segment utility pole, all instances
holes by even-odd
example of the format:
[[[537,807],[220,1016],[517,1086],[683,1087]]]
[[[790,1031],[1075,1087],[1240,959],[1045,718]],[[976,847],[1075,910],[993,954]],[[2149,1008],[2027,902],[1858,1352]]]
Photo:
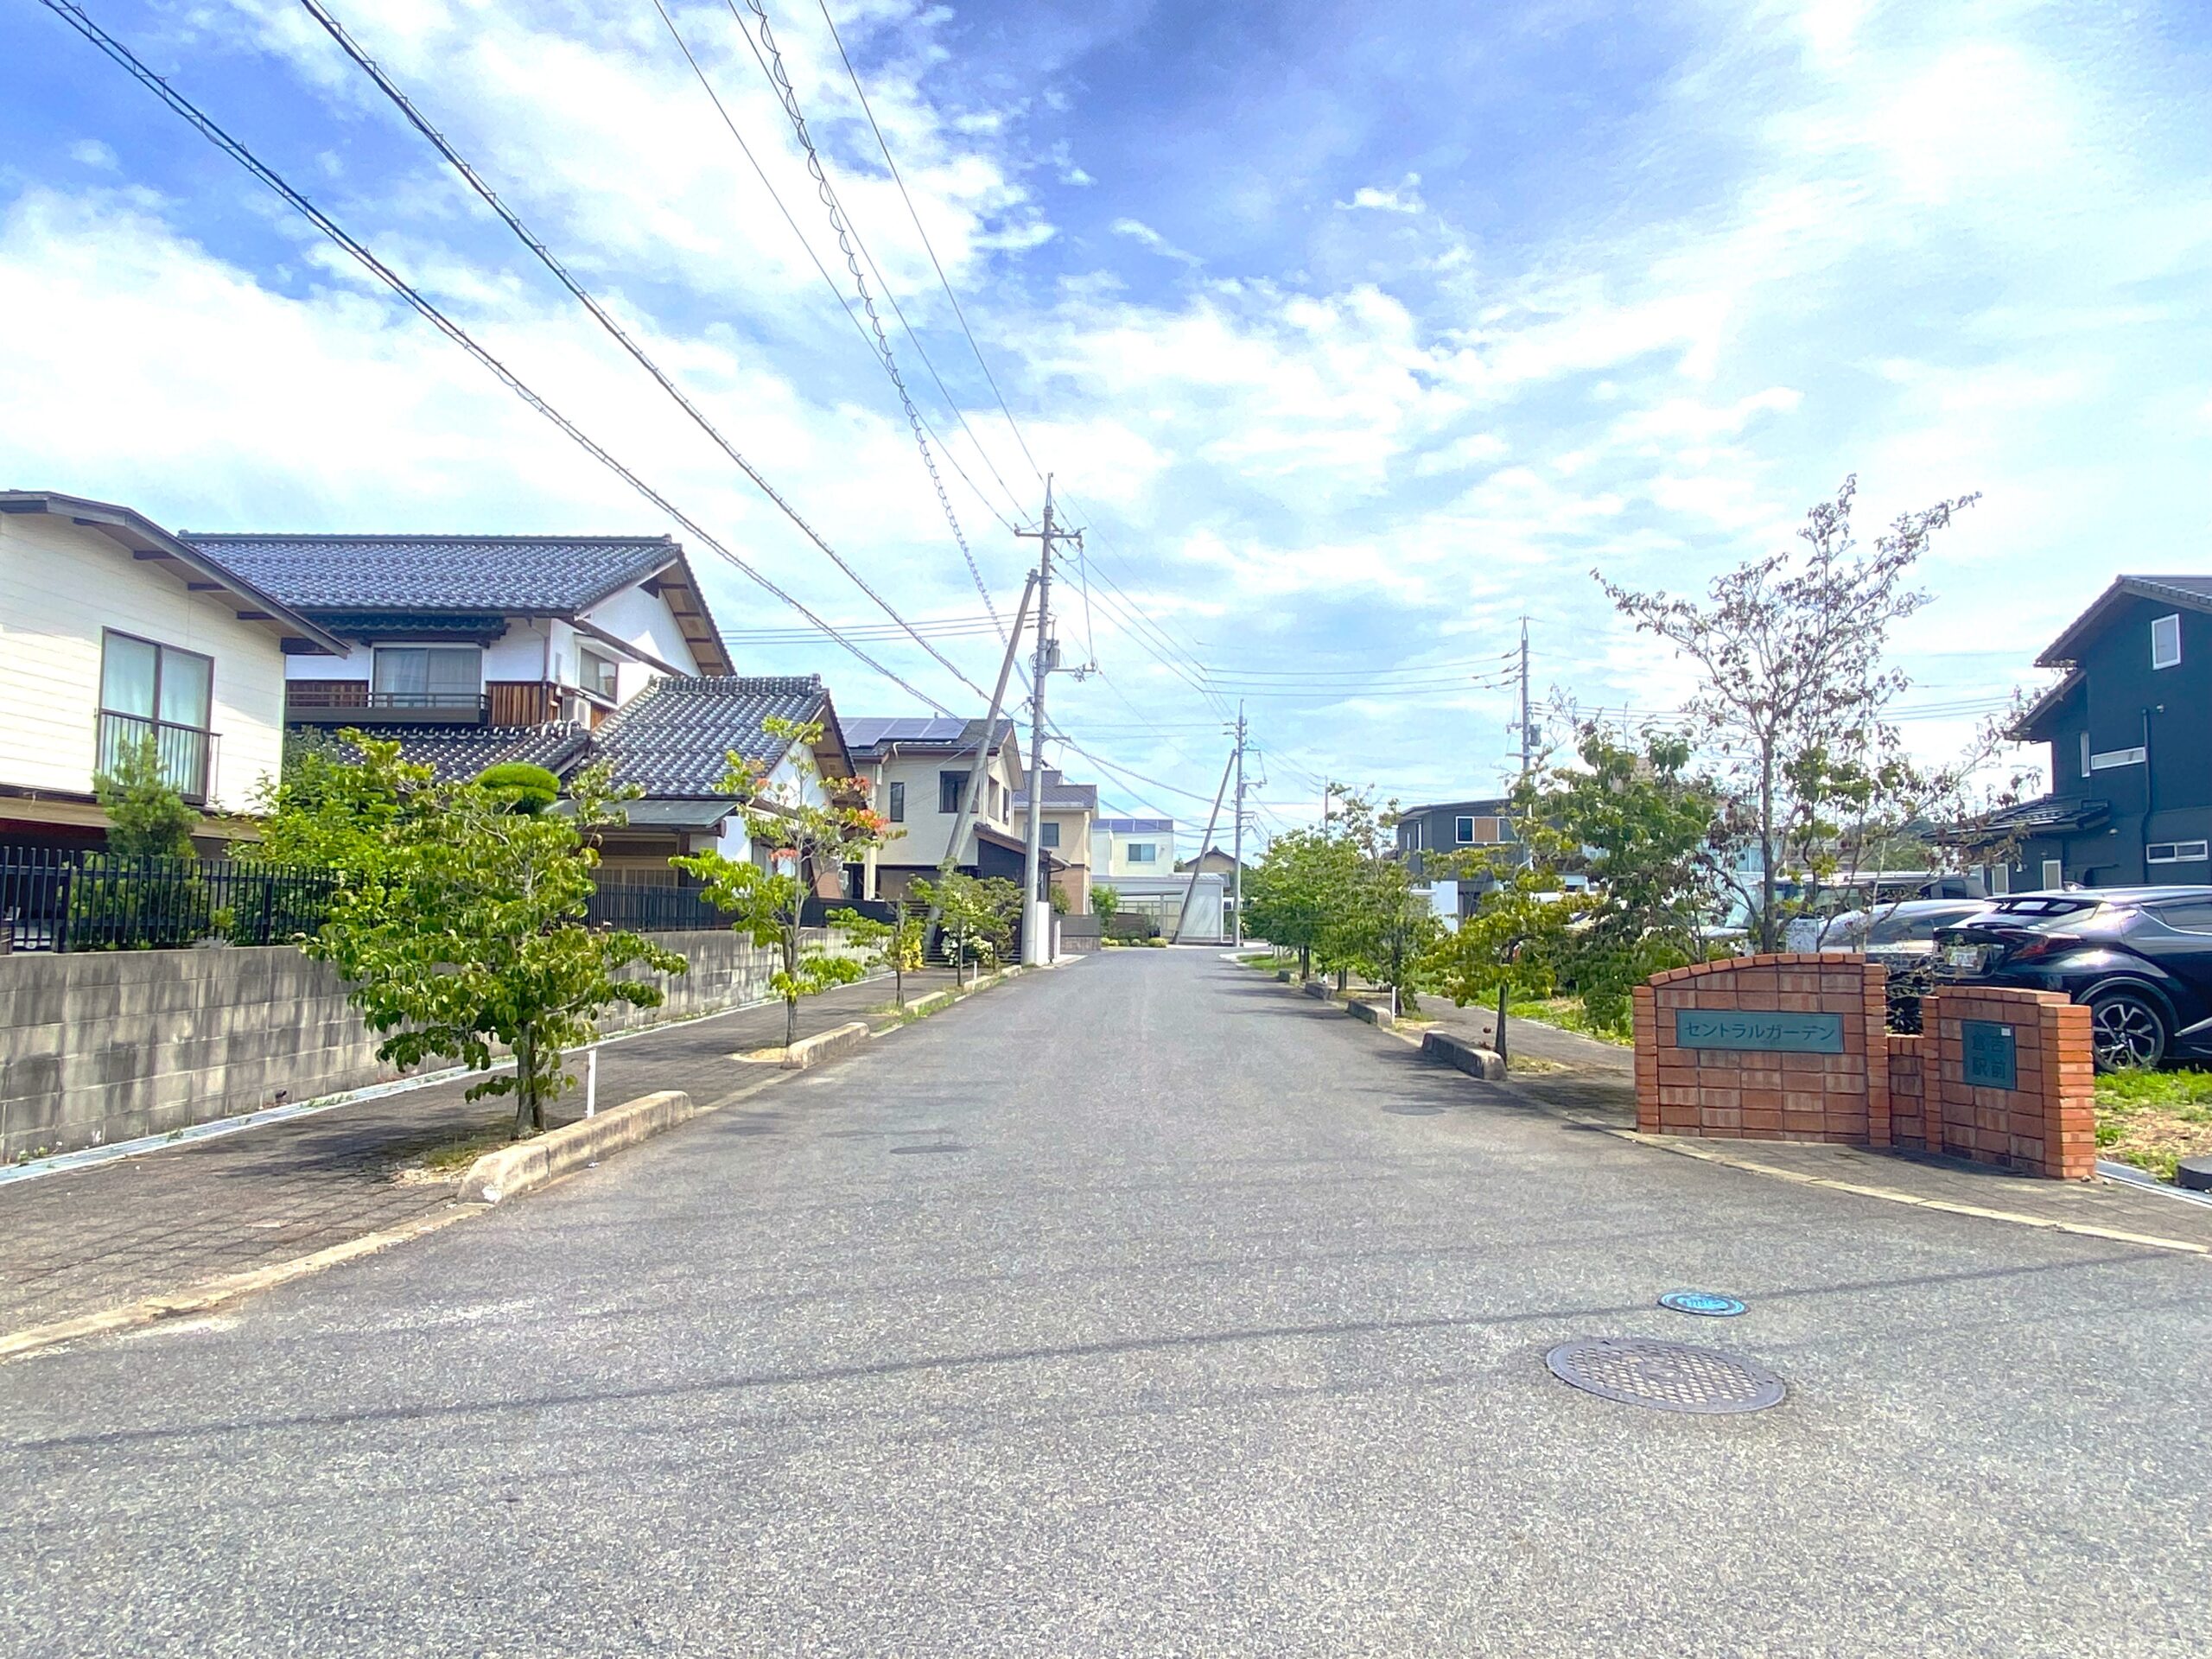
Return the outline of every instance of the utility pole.
[[[1057,664],[1058,645],[1052,634],[1049,606],[1052,556],[1055,540],[1071,540],[1081,546],[1082,531],[1060,531],[1054,524],[1052,475],[1047,474],[1042,524],[1039,531],[1016,532],[1040,541],[1040,560],[1036,577],[1038,611],[1036,641],[1033,661],[1032,732],[1027,784],[1029,799],[1025,835],[1024,886],[1025,900],[1021,957],[1026,964],[1040,964],[1050,961],[1051,907],[1043,886],[1049,875],[1040,848],[1042,784],[1047,676]]]
[[[1247,731],[1243,702],[1240,699],[1236,731],[1236,814],[1233,834],[1233,903],[1232,945],[1241,947],[1243,942],[1242,891],[1243,861],[1242,855],[1246,785],[1243,763]]]
[[[1533,732],[1530,715],[1530,682],[1529,620],[1525,614],[1521,620],[1519,664],[1520,715],[1519,721],[1521,776],[1525,779],[1533,767]]]
[[[960,798],[953,830],[938,869],[938,898],[932,902],[925,926],[924,939],[933,938],[942,914],[942,883],[956,868],[984,785],[989,760],[995,753],[995,734],[1037,578],[1033,574],[1025,588],[1008,639],[969,773]]]
[[[1177,921],[1170,943],[1179,944],[1190,912],[1198,880],[1203,872],[1200,868],[1216,828],[1220,807],[1227,792],[1232,771],[1241,761],[1241,736],[1240,744],[1224,766],[1223,776],[1211,810],[1206,830],[1202,838],[1198,853],[1195,855]]]

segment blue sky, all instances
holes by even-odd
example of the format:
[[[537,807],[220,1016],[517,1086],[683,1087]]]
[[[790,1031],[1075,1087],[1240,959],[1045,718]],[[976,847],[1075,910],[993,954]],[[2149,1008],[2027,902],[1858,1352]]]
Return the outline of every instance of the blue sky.
[[[1864,528],[1942,496],[1983,493],[1926,567],[1936,601],[1899,636],[1916,744],[1938,756],[1967,735],[1960,706],[2036,682],[2032,654],[2117,571],[2204,570],[2212,480],[2212,28],[2200,6],[1876,3],[1150,5],[830,3],[1028,448],[1058,475],[1091,532],[1092,605],[1063,585],[1065,653],[1104,672],[1053,683],[1055,719],[1084,748],[1164,788],[1064,758],[1122,807],[1201,818],[1220,766],[1222,705],[1249,699],[1268,828],[1313,816],[1324,776],[1416,799],[1487,791],[1509,759],[1508,694],[1477,681],[1531,617],[1538,685],[1595,707],[1669,708],[1687,689],[1677,664],[1615,626],[1589,572],[1678,590],[1783,538],[1809,503],[1858,472]],[[391,300],[41,6],[0,11],[0,60],[21,67],[0,116],[0,311],[14,326],[0,404],[1,481],[122,499],[173,527],[242,530],[662,531],[667,523]],[[905,614],[957,625],[982,610],[889,386],[699,91],[647,0],[486,5],[408,0],[334,9],[549,243],[621,313],[740,446]],[[295,6],[276,0],[86,0],[86,10],[410,276],[694,517],[833,620],[884,621],[590,327]],[[768,8],[841,194],[975,435],[894,336],[924,410],[1001,512],[1039,493],[877,156],[812,0]],[[833,273],[840,263],[780,112],[725,6],[671,8],[743,132]],[[744,647],[748,670],[823,672],[848,714],[905,713],[909,698],[825,642]],[[1002,610],[1032,556],[950,470],[953,506]],[[702,569],[725,628],[785,629],[798,619],[707,555]],[[910,643],[868,648],[963,713],[973,695]],[[995,644],[971,628],[941,648],[988,684]]]

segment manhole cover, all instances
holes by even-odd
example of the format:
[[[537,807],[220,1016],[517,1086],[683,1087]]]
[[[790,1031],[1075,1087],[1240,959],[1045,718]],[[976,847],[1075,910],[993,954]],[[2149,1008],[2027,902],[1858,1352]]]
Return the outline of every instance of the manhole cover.
[[[1656,1339],[1614,1338],[1577,1340],[1554,1347],[1545,1357],[1552,1374],[1574,1387],[1610,1400],[1681,1413],[1727,1414],[1756,1411],[1780,1403],[1787,1391],[1780,1378],[1761,1366],[1716,1351]]]
[[[1662,1294],[1658,1300],[1659,1305],[1675,1312],[1708,1317],[1734,1317],[1746,1312],[1746,1304],[1738,1299],[1715,1293],[1693,1290],[1677,1290]]]

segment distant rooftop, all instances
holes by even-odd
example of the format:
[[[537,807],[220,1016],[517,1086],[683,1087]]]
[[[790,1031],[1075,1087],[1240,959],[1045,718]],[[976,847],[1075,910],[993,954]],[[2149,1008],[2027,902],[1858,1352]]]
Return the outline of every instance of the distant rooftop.
[[[659,678],[602,723],[591,735],[591,760],[609,764],[615,783],[639,785],[650,798],[699,798],[716,796],[732,751],[748,761],[772,762],[785,754],[790,741],[767,733],[765,723],[772,718],[803,724],[822,721],[830,729],[829,747],[834,747],[836,719],[819,676],[669,677]]]
[[[942,716],[854,717],[842,722],[847,743],[855,758],[877,759],[886,746],[893,743],[924,747],[972,750],[980,740],[985,725],[982,720]],[[1001,719],[997,728],[1001,743],[1013,733],[1013,722]]]
[[[1094,830],[1113,833],[1147,833],[1166,834],[1173,831],[1175,821],[1169,818],[1103,817],[1095,821]]]

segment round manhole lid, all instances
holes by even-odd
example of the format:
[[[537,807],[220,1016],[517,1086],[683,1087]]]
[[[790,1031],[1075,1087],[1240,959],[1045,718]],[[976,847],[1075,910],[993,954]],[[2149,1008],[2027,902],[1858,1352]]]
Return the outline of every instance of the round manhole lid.
[[[1780,1404],[1788,1391],[1779,1377],[1759,1365],[1717,1351],[1661,1340],[1634,1338],[1586,1338],[1561,1344],[1548,1351],[1545,1362],[1554,1375],[1572,1386],[1612,1401],[1675,1412],[1707,1414],[1752,1412]]]
[[[1746,1312],[1746,1304],[1740,1300],[1717,1293],[1694,1290],[1677,1290],[1662,1294],[1658,1300],[1659,1305],[1672,1311],[1707,1317],[1734,1317]]]

